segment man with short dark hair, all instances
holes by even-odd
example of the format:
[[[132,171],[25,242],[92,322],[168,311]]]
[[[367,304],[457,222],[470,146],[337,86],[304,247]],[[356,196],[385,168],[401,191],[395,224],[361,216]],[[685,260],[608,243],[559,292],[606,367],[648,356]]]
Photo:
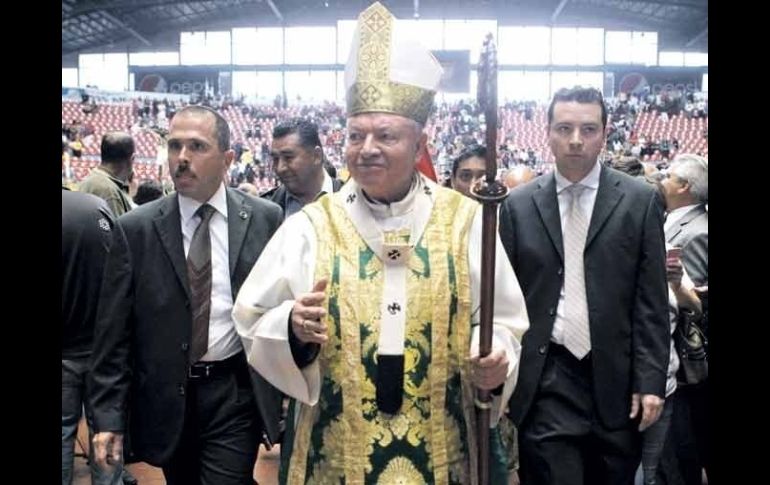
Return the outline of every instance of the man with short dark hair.
[[[133,198],[134,203],[138,205],[142,205],[162,197],[164,195],[161,183],[155,180],[150,179],[142,182],[138,185],[135,196]]]
[[[620,157],[615,157],[609,162],[608,166],[632,176],[645,176],[645,167],[637,157],[629,156],[618,156]]]
[[[105,200],[112,211],[114,216],[118,217],[132,209],[131,200],[129,196],[129,184],[133,171],[133,163],[135,156],[135,142],[129,133],[115,131],[106,133],[102,138],[101,147],[101,165],[92,170],[90,174],[79,185],[78,191],[95,195]]]
[[[486,174],[485,159],[487,151],[485,146],[481,145],[471,145],[462,151],[455,159],[453,163],[450,182],[452,188],[469,197],[473,198],[470,192],[470,188],[475,181]]]
[[[277,440],[281,395],[248,366],[242,343],[234,327],[231,312],[235,295],[281,220],[281,209],[271,202],[251,197],[225,186],[224,177],[233,159],[227,122],[217,111],[199,106],[189,106],[176,113],[169,126],[167,160],[177,193],[138,207],[118,220],[106,266],[96,325],[90,397],[93,412],[95,460],[102,466],[119,461],[124,434],[129,433],[136,458],[162,468],[168,485],[252,485],[257,452],[263,434],[268,444]]]
[[[132,201],[130,193],[134,175],[132,166],[135,156],[135,142],[130,134],[118,131],[104,133],[101,143],[101,165],[92,170],[89,175],[79,184],[78,191],[94,195],[104,200],[116,218],[129,211],[137,205]],[[125,468],[122,473],[124,484],[135,484],[136,480]],[[127,446],[127,456],[130,451]]]
[[[316,124],[303,119],[295,118],[278,124],[273,130],[273,140],[270,152],[274,170],[282,185],[267,192],[261,196],[280,205],[284,210],[284,218],[288,217],[323,194],[336,192],[342,186],[341,182],[329,176],[324,167],[324,155]]]
[[[594,88],[559,89],[548,110],[547,138],[555,159],[556,171],[513,189],[501,208],[500,235],[525,295],[531,326],[524,338],[519,382],[510,402],[511,417],[518,424],[522,482],[530,485],[631,484],[641,456],[641,431],[658,419],[664,400],[670,341],[663,227],[663,204],[659,193],[648,184],[603,166],[598,159],[606,140],[607,111],[600,92]]]

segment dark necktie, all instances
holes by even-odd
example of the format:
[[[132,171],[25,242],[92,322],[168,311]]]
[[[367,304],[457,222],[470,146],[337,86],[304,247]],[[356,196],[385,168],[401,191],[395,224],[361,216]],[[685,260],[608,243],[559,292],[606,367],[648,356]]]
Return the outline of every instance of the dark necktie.
[[[189,359],[190,363],[196,363],[208,350],[208,336],[211,299],[212,278],[211,249],[209,225],[210,220],[215,211],[211,205],[204,204],[195,213],[202,219],[195,231],[190,244],[187,260],[188,278],[191,295],[192,323],[192,338]]]

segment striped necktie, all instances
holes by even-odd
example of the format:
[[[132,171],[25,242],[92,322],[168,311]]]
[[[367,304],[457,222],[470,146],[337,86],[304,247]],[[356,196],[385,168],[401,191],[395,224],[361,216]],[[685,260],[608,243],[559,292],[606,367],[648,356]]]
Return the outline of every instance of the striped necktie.
[[[191,347],[189,356],[191,364],[197,362],[208,350],[208,336],[211,301],[212,275],[211,250],[209,222],[215,211],[211,205],[204,204],[195,212],[201,220],[193,235],[190,245],[187,260],[188,279],[191,294],[192,324],[192,334]]]
[[[566,220],[564,238],[565,270],[565,312],[564,345],[577,359],[582,359],[591,349],[589,321],[585,284],[584,263],[584,252],[588,226],[588,221],[579,203],[580,197],[586,187],[579,184],[573,184],[566,189],[571,198]]]

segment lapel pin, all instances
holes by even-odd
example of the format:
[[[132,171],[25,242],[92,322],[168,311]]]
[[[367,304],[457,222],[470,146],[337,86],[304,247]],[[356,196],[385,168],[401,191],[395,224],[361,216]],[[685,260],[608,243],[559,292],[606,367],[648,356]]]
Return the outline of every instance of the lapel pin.
[[[246,211],[242,210],[239,213],[240,218],[244,220],[247,219],[248,215]]]

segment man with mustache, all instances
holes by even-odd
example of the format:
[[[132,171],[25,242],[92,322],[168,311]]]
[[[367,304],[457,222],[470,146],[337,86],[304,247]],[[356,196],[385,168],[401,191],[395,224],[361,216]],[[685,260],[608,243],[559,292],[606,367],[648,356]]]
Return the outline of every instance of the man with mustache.
[[[360,15],[346,71],[348,120],[345,159],[352,177],[339,192],[325,195],[286,220],[270,242],[238,294],[233,315],[252,364],[269,381],[291,397],[280,483],[426,483],[477,484],[477,448],[474,386],[497,393],[491,415],[494,424],[500,416],[499,404],[510,396],[516,381],[520,340],[529,325],[522,295],[499,240],[497,246],[494,322],[492,353],[482,359],[477,356],[480,284],[481,209],[478,203],[419,174],[414,167],[428,137],[423,131],[441,75],[441,67],[429,51],[408,38],[388,10],[376,2]],[[490,458],[491,484],[506,480],[505,461],[498,453]]]
[[[324,168],[324,156],[316,123],[301,119],[291,119],[277,124],[272,133],[273,139],[270,154],[275,172],[282,185],[269,191],[261,196],[280,205],[284,210],[284,219],[295,213],[305,205],[313,201],[322,194],[336,192],[342,186],[342,182],[331,177]]]
[[[124,434],[130,433],[136,458],[162,468],[168,485],[251,485],[258,447],[263,434],[267,443],[277,440],[281,395],[250,368],[231,317],[233,298],[282,218],[279,206],[226,187],[223,180],[233,158],[228,124],[218,112],[201,106],[187,106],[172,117],[168,139],[168,161],[176,193],[141,206],[121,217],[115,228],[96,319],[90,401],[93,410],[95,459],[101,467],[119,464]]]

